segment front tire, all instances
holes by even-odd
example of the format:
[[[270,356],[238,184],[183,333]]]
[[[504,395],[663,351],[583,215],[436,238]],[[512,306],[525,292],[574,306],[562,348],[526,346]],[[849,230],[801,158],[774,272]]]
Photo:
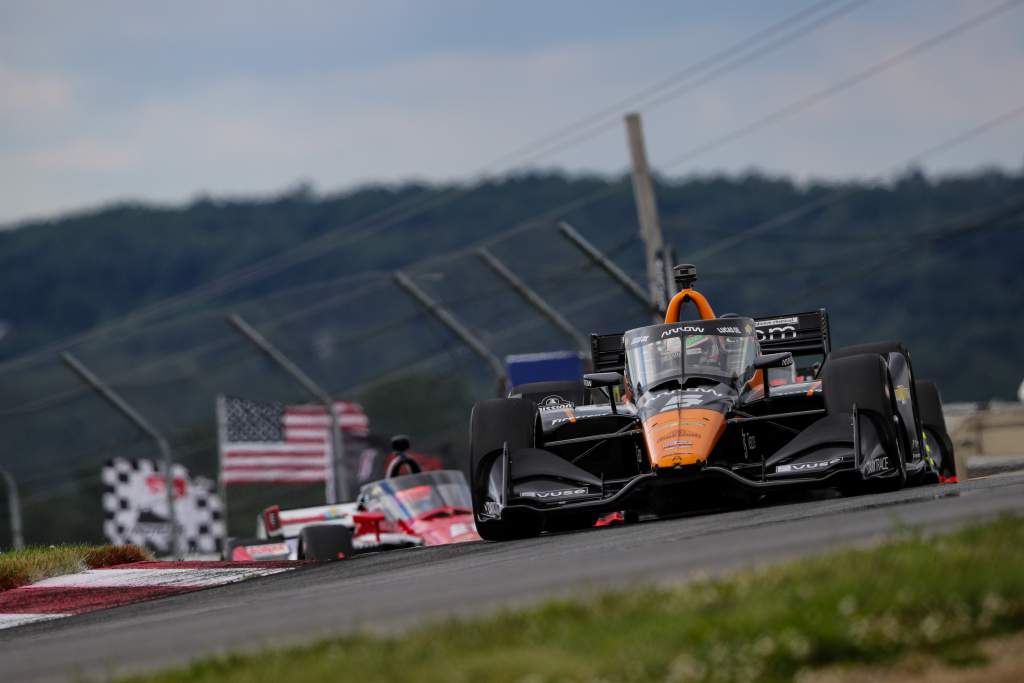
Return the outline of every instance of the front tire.
[[[352,531],[347,527],[337,524],[329,525],[316,525],[304,527],[300,532],[298,550],[299,559],[321,562],[336,561],[349,558],[355,553],[352,540]]]
[[[867,414],[878,431],[886,456],[895,461],[896,475],[884,480],[883,489],[901,489],[907,482],[906,459],[910,447],[896,421],[895,393],[886,362],[875,352],[829,359],[826,363],[823,378],[826,407],[829,413],[852,413],[854,405],[859,413]],[[860,489],[861,485],[854,485],[851,492]],[[868,489],[872,485],[865,482]]]
[[[543,528],[543,517],[535,514],[514,514],[506,510],[500,519],[490,519],[482,515],[490,491],[508,484],[495,475],[495,466],[507,445],[510,454],[519,449],[536,447],[539,433],[539,419],[536,406],[527,399],[514,398],[510,399],[492,399],[479,402],[474,406],[471,416],[469,458],[470,485],[476,529],[482,539],[494,541],[503,541],[538,536]]]

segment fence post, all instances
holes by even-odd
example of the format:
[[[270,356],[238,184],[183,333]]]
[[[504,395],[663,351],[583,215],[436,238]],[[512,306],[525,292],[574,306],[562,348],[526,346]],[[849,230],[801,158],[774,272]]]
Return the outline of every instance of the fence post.
[[[328,503],[346,502],[350,500],[345,461],[345,448],[333,400],[327,392],[317,384],[269,341],[237,314],[228,315],[229,322],[244,336],[252,342],[307,391],[311,395],[325,406],[330,425],[332,462],[332,476],[327,480],[326,497]]]
[[[21,512],[20,500],[16,483],[14,477],[5,469],[0,468],[0,476],[2,476],[6,484],[10,521],[12,546],[14,550],[20,550],[25,547],[23,535]]]
[[[555,326],[572,338],[574,342],[585,359],[590,357],[591,352],[589,339],[585,337],[563,316],[488,250],[481,246],[477,251],[477,255],[501,278],[506,282],[529,304],[535,308]]]
[[[397,284],[409,294],[430,313],[434,316],[465,344],[488,363],[498,379],[499,387],[499,394],[503,394],[507,388],[507,377],[503,362],[446,309],[415,284],[408,276],[400,271],[396,271],[393,276]]]
[[[558,224],[558,228],[562,235],[587,256],[630,294],[654,314],[660,313],[658,306],[649,297],[637,283],[633,281],[630,277],[591,243],[587,240],[567,222],[563,221]]]

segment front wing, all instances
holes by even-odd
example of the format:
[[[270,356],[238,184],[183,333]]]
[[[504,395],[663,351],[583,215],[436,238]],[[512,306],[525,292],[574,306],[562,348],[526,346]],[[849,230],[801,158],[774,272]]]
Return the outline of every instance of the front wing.
[[[583,513],[603,513],[647,507],[658,496],[677,495],[679,485],[693,482],[716,483],[722,486],[765,492],[787,489],[819,488],[877,480],[882,481],[899,477],[898,456],[886,453],[875,426],[865,415],[827,415],[812,424],[783,448],[757,464],[723,462],[713,454],[708,463],[640,473],[625,480],[606,481],[543,449],[527,449],[511,452],[506,447],[494,461],[481,498],[484,502],[476,512],[479,520],[498,519],[507,514],[565,515]]]

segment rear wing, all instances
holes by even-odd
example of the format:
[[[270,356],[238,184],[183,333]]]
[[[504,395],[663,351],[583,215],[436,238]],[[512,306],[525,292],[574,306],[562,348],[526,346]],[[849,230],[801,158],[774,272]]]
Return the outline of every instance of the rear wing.
[[[827,355],[830,351],[830,333],[826,309],[810,312],[755,318],[754,325],[762,353],[790,352],[797,356],[817,354]],[[594,372],[623,372],[625,363],[624,333],[602,335],[591,334],[591,347]]]
[[[304,508],[283,510],[276,504],[263,510],[257,521],[257,536],[261,538],[293,538],[298,536],[304,526],[315,524],[340,524],[345,526],[354,527],[353,515],[358,511],[358,504],[353,502]]]
[[[754,326],[762,353],[790,352],[795,356],[818,354],[827,355],[830,351],[830,335],[828,317],[825,308],[819,311],[754,318]]]
[[[594,372],[623,372],[625,365],[625,356],[624,337],[623,333],[601,335],[591,334],[591,347]]]

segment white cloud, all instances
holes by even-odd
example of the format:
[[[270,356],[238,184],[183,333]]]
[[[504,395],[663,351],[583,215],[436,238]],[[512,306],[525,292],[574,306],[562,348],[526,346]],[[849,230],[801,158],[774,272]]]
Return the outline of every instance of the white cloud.
[[[51,74],[29,73],[21,72],[0,64],[0,114],[37,115],[41,113],[52,113],[65,110],[70,102],[70,85],[66,79]]]
[[[11,200],[0,206],[0,220],[73,208],[125,196],[164,201],[185,199],[199,192],[245,194],[278,190],[306,177],[328,191],[370,180],[463,179],[483,165],[725,46],[741,32],[723,27],[693,26],[684,33],[672,30],[609,41],[578,40],[536,49],[481,54],[454,50],[375,64],[327,65],[297,74],[258,74],[201,78],[114,104],[71,102],[67,82],[61,96],[35,97],[74,110],[59,124],[26,116],[20,120],[22,135],[5,149],[0,131],[0,180]],[[873,175],[925,147],[1020,103],[1015,84],[1024,68],[1017,21],[988,25],[772,127],[667,171],[743,170],[753,165],[801,176]],[[650,155],[655,166],[904,48],[957,21],[949,11],[916,23],[844,21],[645,115]],[[622,171],[628,162],[621,127],[616,126],[583,145],[537,160],[538,165],[611,172]],[[935,160],[935,169],[992,162],[1020,165],[1019,124]]]
[[[83,136],[66,143],[37,149],[25,155],[26,170],[36,171],[48,174],[57,174],[65,172],[114,172],[129,170],[136,160],[135,150],[124,144],[114,140],[100,140]]]

